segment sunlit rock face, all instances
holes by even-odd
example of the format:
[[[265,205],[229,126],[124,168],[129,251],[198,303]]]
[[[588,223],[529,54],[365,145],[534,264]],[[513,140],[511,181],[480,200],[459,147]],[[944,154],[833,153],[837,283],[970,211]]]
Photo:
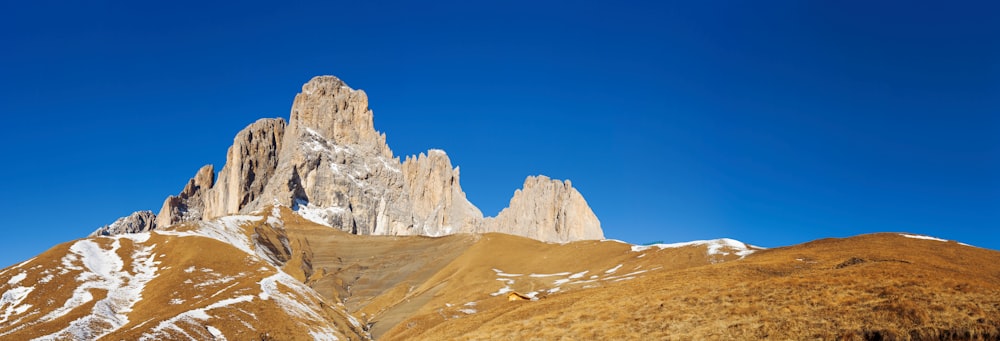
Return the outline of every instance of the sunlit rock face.
[[[238,133],[227,154],[226,163],[216,179],[212,165],[201,168],[178,195],[167,198],[154,224],[162,226],[257,211],[269,205],[281,205],[293,208],[309,219],[354,234],[441,236],[456,233],[500,232],[554,242],[604,238],[599,221],[582,196],[569,182],[550,179],[544,176],[528,176],[522,189],[516,191],[507,208],[494,218],[484,218],[480,210],[467,199],[460,183],[460,173],[444,151],[435,149],[400,161],[386,144],[386,136],[374,129],[373,115],[365,91],[353,89],[334,76],[318,76],[306,83],[294,99],[288,122],[280,118],[258,120]]]

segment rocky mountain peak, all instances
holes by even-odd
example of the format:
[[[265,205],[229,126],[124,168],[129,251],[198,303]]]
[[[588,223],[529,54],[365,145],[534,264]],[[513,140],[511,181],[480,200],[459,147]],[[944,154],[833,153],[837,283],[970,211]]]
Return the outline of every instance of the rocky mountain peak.
[[[443,150],[431,149],[426,154],[422,153],[414,157],[407,157],[401,167],[406,186],[407,193],[412,202],[412,211],[420,226],[434,227],[423,234],[448,234],[456,232],[472,232],[477,229],[482,219],[482,212],[468,201],[460,185],[460,173],[457,167],[453,168],[450,158]]]
[[[292,107],[289,120],[290,138],[297,138],[302,129],[329,139],[334,144],[343,146],[356,145],[379,149],[384,143],[384,137],[374,130],[373,114],[368,105],[368,98],[365,92],[361,90],[354,90],[338,78],[333,76],[319,76],[313,78],[302,87],[302,91],[296,95]]]
[[[572,185],[571,181],[555,180],[543,175],[526,177],[522,189],[516,190],[507,208],[503,209],[495,218],[487,218],[484,224],[486,230],[521,235],[540,240],[564,242],[591,239],[604,239],[603,232],[600,226],[600,222],[583,197]]]
[[[469,202],[460,185],[460,173],[443,150],[433,149],[400,162],[388,147],[385,135],[375,130],[367,96],[364,91],[351,88],[335,76],[319,76],[310,80],[295,97],[287,125],[282,118],[257,120],[238,133],[227,153],[226,163],[215,180],[212,165],[200,169],[178,195],[167,198],[154,225],[164,227],[181,222],[211,219],[229,215],[250,213],[272,205],[291,207],[309,219],[349,233],[391,235],[424,235],[437,236],[458,233],[500,232],[557,242],[603,238],[599,222],[583,198],[569,181],[552,180],[545,176],[529,177],[511,200],[511,206],[494,218],[483,218],[481,211]]]

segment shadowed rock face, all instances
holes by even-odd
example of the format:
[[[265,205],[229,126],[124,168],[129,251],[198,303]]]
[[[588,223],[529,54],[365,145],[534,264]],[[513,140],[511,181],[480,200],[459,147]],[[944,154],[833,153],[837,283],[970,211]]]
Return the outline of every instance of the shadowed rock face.
[[[171,196],[166,199],[159,213],[156,217],[156,226],[169,226],[179,222],[199,220],[203,218],[205,207],[205,197],[214,183],[214,168],[211,164],[202,167],[177,196]]]
[[[346,232],[357,234],[440,236],[455,233],[501,232],[554,242],[604,238],[600,223],[579,192],[567,181],[552,180],[545,176],[527,177],[523,189],[516,191],[510,206],[494,218],[484,218],[480,210],[468,201],[460,185],[459,169],[453,166],[445,151],[435,150],[399,161],[386,143],[386,136],[375,130],[365,91],[352,89],[334,76],[318,76],[306,83],[294,100],[287,125],[283,119],[261,119],[239,132],[228,152],[225,165],[214,183],[212,166],[203,167],[178,196],[167,197],[156,223],[165,227],[181,222],[252,212],[274,204],[292,207],[322,223]]]
[[[275,173],[286,127],[285,121],[279,117],[272,119],[261,119],[248,126],[238,133],[234,139],[234,143],[228,150],[226,164],[220,173],[218,182],[207,196],[204,219],[208,219],[238,213],[241,209],[260,197],[261,193]]]

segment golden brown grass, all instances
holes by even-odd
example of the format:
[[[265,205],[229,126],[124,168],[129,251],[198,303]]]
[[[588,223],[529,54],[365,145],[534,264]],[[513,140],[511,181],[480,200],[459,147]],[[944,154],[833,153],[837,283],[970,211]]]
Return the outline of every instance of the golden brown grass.
[[[232,339],[249,339],[265,334],[274,339],[287,340],[312,339],[306,332],[317,324],[294,316],[281,307],[275,299],[263,300],[259,298],[261,280],[276,273],[276,269],[223,242],[203,237],[178,237],[153,234],[144,245],[152,245],[158,264],[157,276],[146,284],[140,300],[134,304],[128,316],[128,323],[101,339],[116,340],[134,340],[166,320],[193,309],[204,308],[223,299],[252,295],[254,300],[206,310],[209,320],[183,319],[176,322],[178,329],[166,329],[156,339],[211,339],[206,327],[210,325],[220,330]],[[107,297],[108,291],[101,289],[91,289],[92,300],[56,319],[38,323],[41,317],[64,304],[81,283],[77,278],[81,271],[76,270],[60,273],[63,258],[68,252],[71,242],[59,245],[40,255],[23,266],[29,275],[18,284],[35,287],[22,303],[33,305],[31,309],[19,316],[20,320],[0,323],[0,333],[5,333],[0,340],[27,340],[61,330],[80,317],[91,314],[96,302]],[[342,312],[303,296],[279,284],[278,290],[296,297],[298,301],[313,305],[323,317],[322,324],[331,324],[343,333],[342,338],[358,340],[363,332],[351,326]],[[117,255],[124,260],[123,271],[132,272],[132,256],[137,248],[131,239],[121,239]],[[109,249],[113,240],[109,238],[91,238],[102,248]],[[11,276],[21,273],[21,269],[12,269],[1,276],[5,284]],[[39,280],[45,275],[54,275],[46,282]],[[82,265],[78,260],[72,263]]]
[[[673,271],[653,273],[646,277],[600,288],[570,292],[536,302],[517,302],[457,321],[446,321],[420,334],[419,339],[514,339],[518,340],[599,339],[695,339],[860,340],[959,339],[996,340],[1000,334],[1000,253],[951,243],[906,238],[893,234],[876,234],[836,240],[822,240],[797,246],[760,252],[743,260]]]
[[[503,234],[459,235],[440,238],[383,236],[356,236],[313,224],[282,208],[284,228],[249,222],[243,232],[283,263],[281,269],[315,289],[324,299],[299,298],[320,306],[324,320],[353,339],[363,338],[364,332],[349,325],[344,310],[371,327],[372,335],[385,340],[577,340],[581,339],[718,340],[772,339],[779,340],[1000,340],[1000,252],[938,241],[906,238],[896,234],[872,234],[843,239],[825,239],[790,247],[761,251],[741,260],[737,256],[709,257],[704,246],[633,252],[625,243],[589,241],[555,245]],[[269,265],[224,243],[208,238],[153,235],[146,245],[154,244],[160,269],[136,304],[127,324],[107,339],[134,339],[166,318],[215,302],[210,298],[258,294],[260,280],[275,273]],[[212,325],[234,339],[308,339],[304,332],[308,326],[270,301],[256,300],[210,311]],[[35,290],[26,302],[38,307],[58,306],[71,296],[79,271],[71,271],[40,284],[45,269],[58,269],[70,243],[57,246],[20,268],[0,271],[0,285],[24,270],[28,274],[23,283],[35,283]],[[89,311],[107,292],[92,289],[95,300],[58,319],[16,331],[17,323],[0,324],[0,333],[11,332],[4,338],[25,339],[57,331]],[[509,302],[499,289],[506,286],[523,295],[534,291],[538,300]],[[128,270],[136,245],[124,238],[118,253]],[[183,332],[195,337],[209,337],[203,325],[180,323]],[[215,277],[237,277],[235,282],[211,283]],[[108,249],[111,239],[98,237],[93,241]],[[171,304],[174,298],[184,298],[184,304]],[[194,226],[180,225],[177,230],[191,230]],[[24,321],[41,316],[27,313]],[[179,330],[168,336],[184,338]]]

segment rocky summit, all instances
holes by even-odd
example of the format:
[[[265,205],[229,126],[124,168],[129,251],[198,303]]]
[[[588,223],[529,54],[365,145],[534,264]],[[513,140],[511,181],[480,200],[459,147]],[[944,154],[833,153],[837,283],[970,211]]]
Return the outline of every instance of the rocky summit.
[[[170,226],[174,224],[253,212],[270,205],[285,206],[314,221],[349,233],[363,235],[414,235],[439,236],[457,233],[477,233],[500,232],[551,242],[563,242],[604,238],[600,222],[583,197],[568,181],[553,180],[545,176],[530,176],[510,201],[510,205],[496,217],[484,217],[480,210],[468,200],[461,187],[459,167],[454,167],[446,152],[436,149],[400,160],[386,144],[386,135],[376,131],[366,92],[352,88],[335,76],[318,76],[309,81],[295,97],[288,120],[265,118],[251,124],[237,134],[227,154],[226,162],[216,180],[213,165],[202,166],[178,195],[167,197],[158,215],[139,231]],[[133,232],[131,230],[102,228],[101,233],[110,234]]]

